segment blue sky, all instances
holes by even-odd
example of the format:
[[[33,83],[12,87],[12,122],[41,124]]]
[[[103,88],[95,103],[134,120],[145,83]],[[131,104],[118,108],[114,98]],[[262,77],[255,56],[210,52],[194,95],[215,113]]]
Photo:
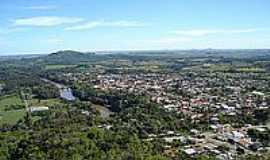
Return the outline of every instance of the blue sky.
[[[131,50],[186,49],[221,48],[270,48],[270,0],[169,0],[60,0],[0,0],[0,54],[46,53],[66,49],[70,49],[83,51],[104,50]]]

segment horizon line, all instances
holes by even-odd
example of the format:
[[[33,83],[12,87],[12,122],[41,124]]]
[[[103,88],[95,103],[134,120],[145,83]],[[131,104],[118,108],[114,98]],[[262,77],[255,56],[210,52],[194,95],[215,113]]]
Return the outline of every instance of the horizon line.
[[[0,52],[0,57],[7,56],[14,56],[31,55],[47,55],[53,53],[55,53],[61,51],[75,51],[85,53],[93,52],[96,53],[108,52],[106,53],[113,52],[145,52],[149,51],[151,52],[170,51],[190,51],[195,50],[199,51],[208,50],[270,50],[270,48],[193,48],[191,49],[122,49],[124,50],[118,49],[98,50],[83,50],[77,49],[79,50],[73,49],[61,49],[53,51],[43,52],[36,53],[34,52],[23,52],[11,53],[7,53],[1,54]]]

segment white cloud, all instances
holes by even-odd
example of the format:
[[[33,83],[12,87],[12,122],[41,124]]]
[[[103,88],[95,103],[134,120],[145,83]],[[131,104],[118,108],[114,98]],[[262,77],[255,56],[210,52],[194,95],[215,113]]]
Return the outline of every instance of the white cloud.
[[[147,24],[141,23],[143,22],[131,21],[107,21],[109,22],[103,21],[94,21],[90,22],[74,26],[70,27],[67,27],[66,30],[86,30],[95,28],[100,27],[125,27],[129,28],[136,27],[143,27]]]
[[[24,9],[31,10],[52,10],[57,9],[57,6],[51,5],[39,5],[37,6],[32,6],[24,7]]]
[[[101,25],[101,23],[99,22],[90,22],[83,24],[70,27],[67,27],[66,30],[85,30],[95,28]]]
[[[14,20],[14,25],[17,26],[27,26],[44,27],[48,27],[60,25],[65,24],[72,24],[80,22],[84,21],[83,20],[82,18],[70,17],[58,17],[54,16],[48,17],[50,16],[43,16],[45,17],[40,17],[22,18]]]
[[[258,31],[261,29],[237,29],[233,30],[223,29],[195,29],[191,30],[180,30],[174,31],[172,32],[179,35],[192,36],[204,36],[214,34],[226,34],[243,33],[249,33]]]

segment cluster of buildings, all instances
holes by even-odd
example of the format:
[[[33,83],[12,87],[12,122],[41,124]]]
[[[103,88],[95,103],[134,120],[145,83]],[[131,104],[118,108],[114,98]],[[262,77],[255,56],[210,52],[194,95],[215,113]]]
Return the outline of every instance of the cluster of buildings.
[[[220,159],[233,159],[240,154],[257,154],[266,150],[270,150],[269,145],[264,145],[257,139],[250,137],[247,130],[254,129],[259,132],[265,133],[269,133],[269,123],[264,125],[248,124],[233,124],[229,122],[225,122],[221,119],[221,115],[226,118],[234,118],[241,122],[241,115],[247,115],[254,118],[254,111],[265,111],[269,110],[270,97],[268,95],[269,82],[256,73],[222,73],[192,72],[191,71],[180,73],[123,73],[119,74],[105,73],[93,75],[84,74],[83,76],[78,75],[76,76],[69,75],[70,78],[74,77],[77,81],[90,84],[95,88],[101,90],[117,90],[126,93],[145,96],[149,97],[151,101],[156,103],[163,107],[169,112],[176,112],[181,113],[190,118],[192,122],[199,124],[203,122],[208,126],[206,130],[200,130],[193,128],[190,131],[190,135],[186,136],[172,132],[163,134],[164,135],[149,135],[148,141],[157,138],[163,138],[168,145],[164,146],[166,149],[166,154],[175,155],[175,153],[180,151],[190,156],[195,156],[201,154],[208,154],[215,155]],[[172,145],[175,141],[180,142],[182,146],[180,150]]]
[[[226,113],[231,114],[235,113],[239,109],[248,109],[252,108],[263,109],[268,109],[267,96],[261,91],[256,91],[268,88],[268,82],[264,80],[241,79],[241,77],[220,77],[216,77],[201,75],[193,75],[189,76],[182,74],[174,74],[176,73],[168,74],[152,73],[150,74],[112,74],[98,75],[94,78],[90,80],[94,87],[95,88],[103,90],[117,90],[138,95],[147,95],[152,101],[162,105],[167,109],[181,112],[185,111],[196,112],[196,110],[205,108],[205,106],[209,106],[212,109],[222,110]],[[260,84],[260,88],[258,88],[258,84]]]
[[[215,154],[221,159],[233,159],[233,156],[240,153],[245,154],[253,154],[257,151],[266,148],[257,140],[252,139],[248,134],[248,130],[252,128],[262,132],[269,131],[269,125],[261,126],[257,126],[249,124],[239,127],[234,127],[238,124],[224,124],[220,119],[220,115],[227,117],[232,117],[242,119],[238,116],[242,114],[253,116],[255,110],[269,110],[269,98],[264,92],[268,86],[268,82],[265,80],[256,79],[253,75],[249,76],[245,74],[236,74],[208,75],[195,73],[191,74],[167,73],[168,74],[157,73],[141,74],[106,74],[98,75],[90,81],[96,89],[107,90],[117,90],[129,93],[148,96],[154,102],[159,104],[169,111],[183,113],[189,117],[195,123],[199,123],[203,120],[208,123],[209,131],[197,131],[193,128],[194,135],[189,137],[177,136],[169,136],[164,139],[168,142],[176,140],[183,142],[189,142],[184,147],[183,152],[189,155],[193,155],[205,153]],[[170,151],[172,148],[168,147]]]
[[[222,160],[235,159],[241,155],[263,154],[267,151],[269,151],[270,147],[262,147],[261,143],[257,141],[252,139],[247,133],[249,129],[254,129],[260,132],[266,132],[267,128],[264,126],[253,126],[249,125],[245,127],[237,128],[232,127],[230,124],[220,125],[219,124],[219,128],[212,132],[202,132],[193,128],[190,135],[184,135],[180,133],[177,133],[173,131],[169,131],[163,134],[156,135],[154,134],[150,134],[146,141],[152,141],[157,138],[162,139],[166,142],[166,146],[164,146],[165,150],[165,154],[170,155],[168,156],[173,157],[177,155],[177,153],[181,152],[191,157],[196,156],[201,154],[206,155],[215,155],[217,158]],[[179,144],[180,142],[181,147],[175,147],[175,143]]]

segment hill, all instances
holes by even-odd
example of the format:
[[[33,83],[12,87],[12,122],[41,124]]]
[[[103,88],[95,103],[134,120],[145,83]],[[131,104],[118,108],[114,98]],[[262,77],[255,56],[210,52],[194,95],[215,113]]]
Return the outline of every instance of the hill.
[[[51,64],[76,64],[81,62],[90,61],[95,55],[95,53],[91,52],[87,52],[87,53],[75,51],[69,50],[63,50],[65,51],[60,51],[44,56],[38,58],[37,61],[42,63]]]

